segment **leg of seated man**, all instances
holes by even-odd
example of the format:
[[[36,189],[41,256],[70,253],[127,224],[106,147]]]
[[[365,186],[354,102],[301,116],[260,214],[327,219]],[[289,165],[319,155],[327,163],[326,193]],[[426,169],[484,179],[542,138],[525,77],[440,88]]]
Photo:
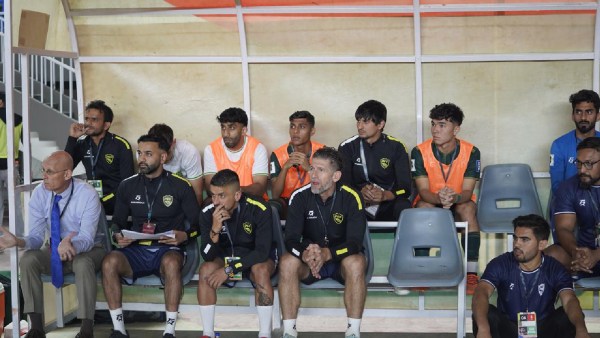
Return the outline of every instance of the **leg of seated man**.
[[[259,320],[259,337],[265,337],[270,338],[272,329],[273,300],[274,294],[273,288],[271,284],[271,277],[275,270],[275,264],[273,260],[269,259],[267,261],[253,265],[250,272],[250,278],[253,282],[255,286],[255,299]]]
[[[110,337],[119,337],[119,333],[124,337],[129,337],[125,329],[124,322],[122,304],[122,292],[121,277],[133,277],[133,271],[125,255],[121,251],[115,250],[105,256],[102,262],[102,283],[105,296],[113,324],[113,333]]]
[[[20,264],[20,279],[24,300],[24,305],[23,312],[29,315],[31,323],[31,329],[43,332],[44,326],[43,319],[44,307],[43,286],[42,288],[41,274],[50,274],[50,251],[45,247],[40,250],[29,250],[25,251],[19,262]]]
[[[95,247],[90,251],[76,255],[73,261],[63,265],[63,273],[69,273],[71,270],[75,275],[75,281],[77,292],[77,297],[79,305],[76,317],[82,320],[81,327],[81,338],[89,337],[93,337],[93,322],[95,311],[97,288],[96,272],[100,269],[105,252],[104,248],[100,247]]]
[[[175,328],[178,310],[183,288],[181,271],[183,266],[183,254],[177,250],[171,250],[164,254],[161,259],[160,270],[160,274],[164,281],[164,290],[166,314],[166,325],[163,337],[170,335],[175,336]]]
[[[295,337],[297,336],[296,325],[296,321],[300,304],[300,288],[299,284],[301,280],[308,278],[310,271],[307,265],[297,258],[286,252],[281,258],[279,265],[279,285],[278,289],[284,326],[284,337]]]
[[[575,326],[571,323],[562,306],[547,315],[544,319],[538,321],[538,337],[561,338],[570,338],[575,337],[576,333]]]
[[[479,255],[480,243],[480,231],[476,216],[477,206],[472,200],[464,203],[454,205],[455,220],[460,221],[465,221],[468,223],[467,240],[468,245],[467,258],[467,293],[472,295],[473,294],[478,282],[477,271],[477,267]],[[464,246],[464,238],[463,240],[463,248]]]
[[[224,263],[223,259],[216,259],[213,261],[207,262],[203,262],[199,269],[199,276],[197,294],[198,302],[200,306],[200,312],[202,320],[203,330],[203,337],[214,337],[214,324],[215,306],[217,298],[216,288],[211,287],[208,282],[208,277],[216,271],[224,269]]]
[[[491,336],[494,338],[513,337],[517,337],[517,325],[513,322],[508,319],[503,313],[498,310],[496,306],[490,304],[488,312],[488,321],[489,323]],[[477,324],[475,320],[473,320],[473,334],[476,338],[478,333],[478,328]]]
[[[360,254],[354,254],[342,259],[340,269],[341,274],[345,282],[344,297],[344,301],[348,318],[348,328],[346,332],[346,337],[360,337],[360,324],[364,308],[366,297],[366,290],[365,273],[367,265],[364,255]]]

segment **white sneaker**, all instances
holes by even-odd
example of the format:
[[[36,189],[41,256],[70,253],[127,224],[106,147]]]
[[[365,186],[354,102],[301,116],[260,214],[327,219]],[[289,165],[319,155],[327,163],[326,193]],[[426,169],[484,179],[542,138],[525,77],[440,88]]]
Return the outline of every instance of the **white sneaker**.
[[[398,296],[404,296],[409,294],[410,292],[410,290],[405,288],[395,287],[394,288],[394,294],[396,294]]]
[[[283,338],[297,338],[297,336],[287,333],[284,333],[282,337]]]
[[[349,335],[344,336],[347,338],[358,338],[360,337],[355,334],[353,333]]]

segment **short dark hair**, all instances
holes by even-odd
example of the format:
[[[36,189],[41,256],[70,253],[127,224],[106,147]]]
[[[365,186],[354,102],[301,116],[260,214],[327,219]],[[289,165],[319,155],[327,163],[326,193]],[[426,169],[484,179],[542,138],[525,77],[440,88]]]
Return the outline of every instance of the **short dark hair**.
[[[222,112],[218,117],[217,115],[217,121],[220,123],[236,123],[234,122],[240,123],[244,126],[247,126],[248,122],[248,118],[246,113],[243,109],[236,107],[230,107]]]
[[[4,91],[0,91],[0,101],[4,102],[5,104],[6,102],[6,95]]]
[[[538,215],[532,214],[521,216],[516,217],[513,221],[513,228],[516,232],[516,227],[523,227],[531,229],[533,231],[534,235],[538,241],[545,240],[549,240],[550,231],[550,227],[547,221],[542,217]]]
[[[315,118],[310,112],[302,110],[304,111],[297,111],[290,115],[289,120],[289,122],[291,122],[295,119],[306,119],[309,124],[310,124],[311,128],[315,126]]]
[[[355,113],[355,118],[357,121],[363,119],[366,121],[372,120],[374,124],[378,124],[382,121],[386,121],[387,117],[387,109],[385,105],[378,101],[374,100],[370,100],[361,104],[357,109]]]
[[[593,149],[599,152],[600,152],[600,137],[588,137],[581,141],[577,146],[576,150],[578,151],[582,149]]]
[[[599,111],[600,107],[600,98],[598,94],[592,90],[583,89],[574,94],[570,95],[569,100],[572,106],[572,112],[574,113],[576,105],[582,102],[592,102],[597,112]]]
[[[447,120],[451,122],[455,123],[460,126],[462,123],[464,118],[464,114],[462,110],[456,105],[452,103],[443,103],[438,105],[431,109],[429,116],[430,119],[441,120]]]
[[[167,152],[169,151],[170,147],[170,146],[164,138],[159,136],[146,134],[141,136],[140,136],[137,141],[138,144],[142,142],[154,142],[158,144],[159,148]]]
[[[212,178],[210,182],[210,186],[222,187],[234,184],[238,187],[240,186],[240,182],[237,173],[232,170],[228,169],[224,169],[217,172]]]
[[[326,159],[330,161],[331,165],[334,167],[334,171],[341,171],[343,167],[342,163],[342,157],[341,153],[334,148],[325,146],[325,147],[318,149],[313,155],[313,159],[316,158]]]
[[[112,123],[114,115],[112,109],[108,106],[106,105],[104,101],[100,100],[93,100],[88,103],[85,108],[86,112],[91,109],[96,109],[100,111],[103,115],[104,119],[104,122],[108,122]]]
[[[173,144],[174,134],[172,128],[165,124],[155,124],[148,130],[148,135],[156,136],[164,138],[169,145]]]

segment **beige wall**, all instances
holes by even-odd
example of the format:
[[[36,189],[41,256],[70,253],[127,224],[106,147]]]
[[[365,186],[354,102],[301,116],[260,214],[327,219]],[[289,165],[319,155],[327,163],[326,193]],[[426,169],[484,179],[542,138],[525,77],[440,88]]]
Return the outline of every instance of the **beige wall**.
[[[45,13],[50,16],[48,35],[46,45],[46,50],[68,51],[72,51],[64,10],[60,0],[15,0],[12,2],[13,8],[13,44],[15,47],[18,43],[18,28],[20,24],[21,10],[30,10]]]

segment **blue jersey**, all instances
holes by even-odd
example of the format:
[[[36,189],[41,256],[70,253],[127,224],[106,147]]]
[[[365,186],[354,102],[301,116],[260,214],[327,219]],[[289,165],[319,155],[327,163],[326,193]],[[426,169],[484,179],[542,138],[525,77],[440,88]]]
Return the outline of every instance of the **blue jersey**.
[[[544,318],[554,310],[554,305],[557,295],[564,290],[572,290],[572,282],[571,277],[563,266],[553,258],[548,256],[542,255],[542,263],[536,270],[529,272],[522,271],[512,252],[507,252],[489,261],[480,281],[490,283],[498,292],[497,307],[510,321],[517,323],[517,312],[535,311],[539,320]],[[524,280],[526,287],[522,287]],[[529,296],[527,298],[525,290]]]
[[[577,169],[575,164],[576,154],[576,148],[581,140],[576,137],[575,129],[558,138],[552,143],[550,151],[550,163],[549,170],[551,178],[551,182],[552,192],[555,193],[561,182],[577,174]],[[600,132],[596,131],[596,136],[600,136]]]
[[[600,220],[600,186],[593,186],[588,189],[579,186],[579,180],[578,176],[574,176],[562,183],[556,193],[554,215],[561,214],[576,214],[578,230],[577,241],[577,245],[583,247],[587,247],[592,249],[596,248],[595,243],[596,234],[595,233],[595,226]]]

